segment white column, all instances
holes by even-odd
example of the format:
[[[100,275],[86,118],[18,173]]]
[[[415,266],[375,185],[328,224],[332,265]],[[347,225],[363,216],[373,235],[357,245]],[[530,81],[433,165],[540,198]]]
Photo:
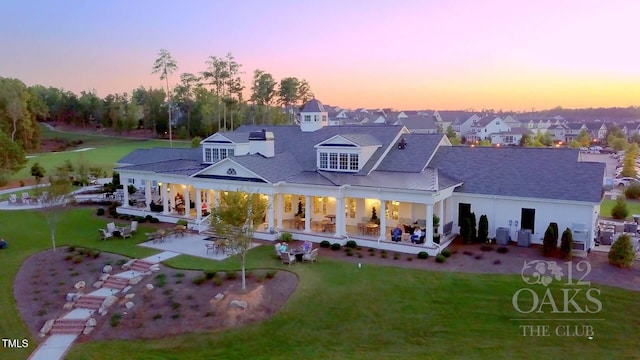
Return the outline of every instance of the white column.
[[[426,207],[426,235],[425,239],[424,246],[428,246],[433,245],[433,205],[431,204],[427,204]]]
[[[145,209],[146,211],[150,211],[150,205],[152,201],[151,184],[151,180],[147,180],[149,179],[145,180]]]
[[[335,232],[334,236],[340,238],[342,237],[345,232],[345,202],[344,197],[341,193],[336,199],[336,214]]]
[[[439,207],[438,216],[440,220],[438,228],[438,232],[441,236],[440,240],[442,244],[443,239],[443,235],[444,219],[444,213],[445,201],[441,200],[439,204]]]
[[[129,203],[128,184],[128,178],[123,178],[125,179],[121,179],[121,183],[123,186],[123,207],[129,208],[130,207]]]
[[[278,229],[282,229],[282,224],[284,209],[284,201],[283,194],[276,194],[276,199],[277,215],[277,227]]]
[[[310,232],[311,227],[310,226],[312,214],[311,211],[311,197],[307,195],[305,197],[305,227],[304,232],[306,233]]]
[[[386,240],[386,205],[385,201],[381,199],[380,202],[380,213],[379,217],[380,221],[380,226],[379,228],[380,232],[379,236],[378,241],[382,241]]]
[[[167,183],[163,183],[160,189],[160,195],[162,199],[163,203],[163,214],[165,215],[169,214],[169,204],[168,206],[169,198],[168,185]]]
[[[195,194],[196,200],[195,198],[196,215],[196,219],[199,220],[202,218],[202,194],[201,189],[197,188],[194,188]]]
[[[274,217],[275,213],[274,204],[274,196],[276,195],[268,195],[268,199],[267,220],[267,231],[271,231],[274,227]]]
[[[184,217],[186,217],[188,218],[190,214],[190,201],[189,186],[188,184],[184,190],[184,195],[183,197],[185,202],[184,207],[185,205],[185,212]]]

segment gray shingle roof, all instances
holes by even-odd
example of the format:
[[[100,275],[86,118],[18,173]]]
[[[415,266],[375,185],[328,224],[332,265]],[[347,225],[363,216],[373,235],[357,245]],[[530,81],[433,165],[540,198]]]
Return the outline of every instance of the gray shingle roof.
[[[425,167],[433,154],[436,150],[438,144],[444,136],[443,134],[406,134],[401,137],[405,139],[406,145],[405,149],[399,149],[397,145],[392,148],[376,170],[382,171],[409,172],[414,173],[422,171]]]
[[[247,143],[249,138],[249,133],[239,132],[226,132],[222,133],[218,134],[221,135],[225,137],[234,143],[238,144],[239,143]],[[207,137],[204,141],[205,142],[210,142]]]
[[[366,125],[327,126],[313,132],[302,132],[299,126],[292,125],[284,126],[265,126],[267,127],[243,125],[237,131],[243,132],[258,131],[264,128],[268,131],[272,131],[274,135],[275,153],[277,158],[280,153],[286,152],[292,155],[303,171],[316,171],[316,150],[314,146],[336,135],[347,134],[352,134],[367,135],[376,139],[381,148],[378,148],[371,158],[362,168],[358,174],[367,174],[388,146],[402,129],[402,126]]]
[[[303,106],[301,112],[325,112],[324,106],[323,106],[321,102],[314,98],[312,98],[312,99],[306,102]]]
[[[159,162],[167,160],[177,160],[181,159],[202,161],[202,150],[199,148],[171,148],[157,147],[159,148],[147,149],[136,149],[115,163],[118,165],[135,165]]]
[[[464,185],[455,191],[467,193],[506,196],[579,201],[598,203],[601,201],[605,163],[596,163],[578,162],[578,151],[571,149],[528,148],[510,147],[495,148],[490,147],[440,147],[428,167],[439,169],[439,173],[452,179],[464,181]]]
[[[370,134],[343,134],[345,135],[341,135],[341,136],[350,141],[360,146],[370,146],[381,145],[379,140]]]
[[[430,115],[411,115],[406,118],[402,118],[398,119],[398,124],[405,125],[410,131],[417,130],[436,130],[436,120],[434,116]]]
[[[189,160],[181,159],[179,160],[167,160],[150,163],[146,163],[135,165],[119,167],[118,169],[140,171],[177,175],[190,176],[211,165],[202,163],[200,160]]]
[[[272,158],[267,158],[258,154],[254,155],[238,156],[231,157],[234,161],[257,174],[270,182],[274,182],[283,181],[293,176],[302,172],[302,168],[297,162],[295,158],[291,153],[283,152]]]
[[[338,186],[343,185],[350,185],[366,187],[381,188],[395,188],[415,190],[433,191],[437,191],[436,186],[436,171],[432,169],[428,169],[420,173],[408,173],[398,174],[397,172],[379,171],[373,171],[367,176],[354,176],[344,173],[324,171],[319,172],[334,184]]]

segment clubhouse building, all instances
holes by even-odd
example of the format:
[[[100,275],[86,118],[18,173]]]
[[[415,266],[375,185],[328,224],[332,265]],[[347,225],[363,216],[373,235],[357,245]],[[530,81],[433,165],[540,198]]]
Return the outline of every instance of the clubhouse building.
[[[124,202],[117,212],[144,216],[150,214],[170,223],[185,218],[193,229],[202,230],[207,227],[209,212],[227,192],[238,191],[261,194],[269,204],[261,227],[256,230],[255,238],[277,240],[280,232],[289,231],[299,240],[342,242],[353,239],[361,245],[408,253],[426,251],[432,255],[439,253],[459,230],[463,218],[473,212],[478,220],[482,214],[488,217],[490,238],[507,236],[516,241],[524,230],[532,243],[540,243],[549,222],[556,222],[561,232],[566,228],[574,229],[574,237],[586,251],[592,247],[602,194],[604,163],[581,162],[578,150],[550,148],[490,147],[452,146],[444,134],[412,133],[403,125],[351,125],[329,126],[327,112],[318,100],[312,99],[303,106],[299,125],[281,126],[242,126],[233,132],[219,132],[203,140],[199,148],[160,148],[135,150],[120,160],[117,165],[122,184],[133,184],[139,191],[131,196],[124,192]],[[397,226],[404,230],[416,226],[424,229],[424,239],[417,244],[410,242],[410,233],[404,233],[398,242],[391,241],[391,229]]]

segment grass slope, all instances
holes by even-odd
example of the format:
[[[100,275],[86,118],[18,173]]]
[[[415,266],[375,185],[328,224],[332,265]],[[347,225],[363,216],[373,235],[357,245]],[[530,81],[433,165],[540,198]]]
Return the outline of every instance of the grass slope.
[[[588,322],[595,325],[595,337],[592,341],[582,337],[523,337],[519,322],[510,319],[522,316],[514,310],[511,301],[513,294],[524,285],[518,275],[482,275],[414,270],[366,265],[361,270],[352,264],[328,259],[322,259],[316,264],[295,265],[289,268],[299,275],[300,285],[288,303],[271,320],[222,332],[197,333],[150,341],[110,341],[75,344],[68,359],[195,359],[210,358],[233,359],[309,358],[320,359],[405,359],[566,358],[598,359],[609,358],[638,358],[637,339],[640,332],[640,309],[637,305],[638,293],[609,287],[601,287],[602,312],[596,314],[574,315],[552,314],[534,314],[525,316],[551,325],[552,330],[561,318],[597,318],[605,320]],[[29,334],[15,310],[16,304],[11,292],[13,279],[22,261],[31,254],[50,247],[46,224],[40,213],[29,211],[0,213],[0,227],[11,248],[0,252],[0,262],[3,266],[0,276],[0,306],[3,310],[0,320],[0,334],[5,338],[28,338]],[[137,247],[135,243],[142,241],[144,229],[132,239],[103,242],[98,239],[96,228],[103,227],[107,220],[94,217],[89,209],[75,209],[68,212],[59,226],[57,236],[59,244],[72,244],[141,257],[153,254],[156,250]],[[233,269],[239,267],[238,259],[233,258],[220,262],[181,256],[167,262],[170,266],[203,269]],[[273,258],[271,247],[262,246],[250,251],[247,261],[249,267],[287,268]],[[35,348],[35,339],[30,339],[31,347],[25,350],[1,349],[1,359],[25,359]],[[559,298],[561,289],[555,287],[552,294]],[[586,302],[576,299],[581,306]],[[582,325],[578,320],[571,324]]]

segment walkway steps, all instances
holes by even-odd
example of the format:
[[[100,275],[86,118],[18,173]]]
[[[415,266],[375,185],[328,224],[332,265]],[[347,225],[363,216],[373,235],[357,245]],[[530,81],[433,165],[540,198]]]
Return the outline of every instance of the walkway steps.
[[[94,310],[98,310],[104,301],[105,297],[99,296],[83,295],[75,302],[74,307],[77,308],[82,308]]]
[[[86,319],[57,319],[54,324],[50,332],[52,334],[80,334],[83,332],[85,325],[87,321]]]
[[[116,276],[109,276],[105,282],[103,283],[103,287],[106,287],[117,290],[121,290],[125,288],[128,284],[129,283],[129,279],[123,278]]]
[[[138,259],[131,265],[130,269],[135,271],[144,272],[149,271],[149,269],[154,263]]]

